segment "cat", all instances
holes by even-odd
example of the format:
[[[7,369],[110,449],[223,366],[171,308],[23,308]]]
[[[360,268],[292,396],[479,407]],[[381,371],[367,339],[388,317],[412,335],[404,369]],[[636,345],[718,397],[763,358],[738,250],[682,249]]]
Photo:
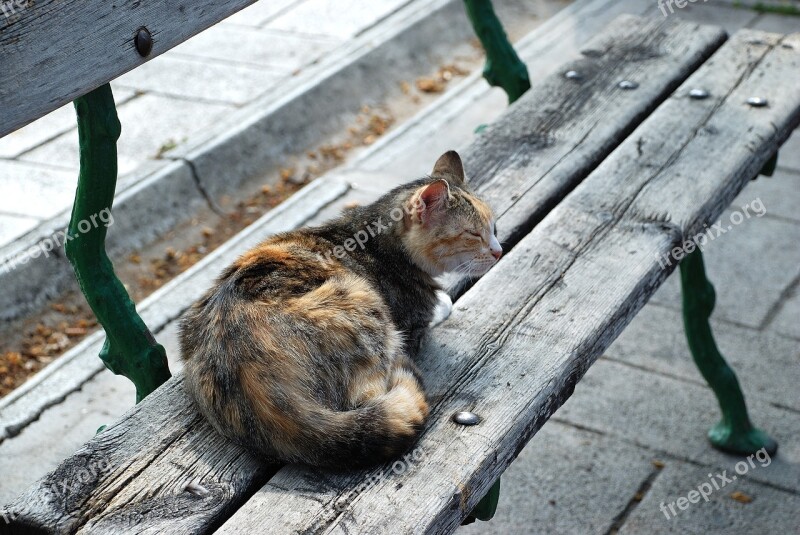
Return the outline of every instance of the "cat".
[[[185,363],[185,387],[201,412],[222,435],[268,459],[339,469],[374,465],[399,456],[414,444],[430,413],[420,374],[411,358],[433,316],[440,288],[434,277],[452,271],[473,276],[482,275],[496,263],[502,254],[491,209],[468,188],[460,155],[451,150],[438,159],[430,176],[395,188],[370,205],[348,209],[339,218],[321,226],[302,229],[275,235],[241,256],[223,272],[211,289],[187,311],[180,324],[181,353]]]

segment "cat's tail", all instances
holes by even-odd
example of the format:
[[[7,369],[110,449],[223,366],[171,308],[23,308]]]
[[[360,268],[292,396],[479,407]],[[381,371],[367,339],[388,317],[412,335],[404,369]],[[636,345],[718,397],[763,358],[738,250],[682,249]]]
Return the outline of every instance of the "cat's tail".
[[[348,411],[310,410],[305,414],[309,421],[299,424],[313,432],[293,442],[289,448],[298,448],[292,456],[294,460],[321,467],[344,469],[376,465],[399,457],[414,445],[427,419],[429,411],[423,390],[416,379],[402,381],[385,393],[372,398],[356,409]]]
[[[205,382],[194,376],[195,369],[188,365],[186,386],[197,401],[201,411],[219,432],[236,442],[269,458],[327,468],[346,469],[376,465],[400,456],[413,446],[427,419],[429,410],[420,378],[413,364],[407,362],[409,366],[398,366],[392,373],[385,391],[368,398],[353,410],[341,411],[332,410],[310,396],[302,396],[293,389],[278,391],[259,381],[249,381],[247,374],[242,374],[239,386],[245,391],[229,396],[214,396],[205,400],[205,394],[219,390],[199,388]],[[245,406],[232,400],[247,401]]]

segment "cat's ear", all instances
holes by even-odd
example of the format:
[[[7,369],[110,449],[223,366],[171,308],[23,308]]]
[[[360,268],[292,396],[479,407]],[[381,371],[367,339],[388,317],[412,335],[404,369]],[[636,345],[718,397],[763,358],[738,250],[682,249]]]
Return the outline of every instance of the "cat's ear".
[[[448,181],[441,179],[433,182],[427,186],[421,191],[419,196],[418,211],[419,217],[424,225],[445,211],[447,207],[450,194]]]
[[[466,179],[462,161],[458,153],[454,150],[450,150],[439,157],[433,168],[432,177],[444,176],[452,179],[453,185],[460,185],[465,183]]]

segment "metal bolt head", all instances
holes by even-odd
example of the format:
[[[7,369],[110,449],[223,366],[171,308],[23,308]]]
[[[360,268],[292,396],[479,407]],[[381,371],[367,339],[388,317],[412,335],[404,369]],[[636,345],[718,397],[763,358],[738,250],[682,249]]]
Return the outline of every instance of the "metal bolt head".
[[[694,88],[689,91],[689,95],[691,99],[700,100],[705,99],[709,97],[709,93],[707,90],[700,88]]]
[[[753,107],[763,107],[767,106],[768,102],[765,98],[759,97],[751,97],[746,100],[747,104]]]
[[[477,424],[482,420],[479,416],[471,412],[465,411],[461,411],[453,415],[452,419],[455,423],[466,426],[472,426]]]
[[[578,72],[574,70],[568,70],[564,75],[567,79],[571,79],[578,80],[582,79],[582,75]]]
[[[144,27],[137,30],[134,40],[135,47],[140,56],[147,57],[152,50],[153,42],[152,36],[148,29]]]
[[[618,87],[624,90],[632,90],[638,88],[639,84],[633,81],[627,80],[623,80],[618,83]]]

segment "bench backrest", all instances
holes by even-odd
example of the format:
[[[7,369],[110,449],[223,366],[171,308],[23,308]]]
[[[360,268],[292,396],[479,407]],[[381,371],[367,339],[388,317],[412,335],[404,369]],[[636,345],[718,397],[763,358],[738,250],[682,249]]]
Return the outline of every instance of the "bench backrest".
[[[249,5],[256,0],[118,0],[113,2],[106,0],[0,0],[0,101],[2,108],[0,115],[0,138],[178,45],[189,38]]]

